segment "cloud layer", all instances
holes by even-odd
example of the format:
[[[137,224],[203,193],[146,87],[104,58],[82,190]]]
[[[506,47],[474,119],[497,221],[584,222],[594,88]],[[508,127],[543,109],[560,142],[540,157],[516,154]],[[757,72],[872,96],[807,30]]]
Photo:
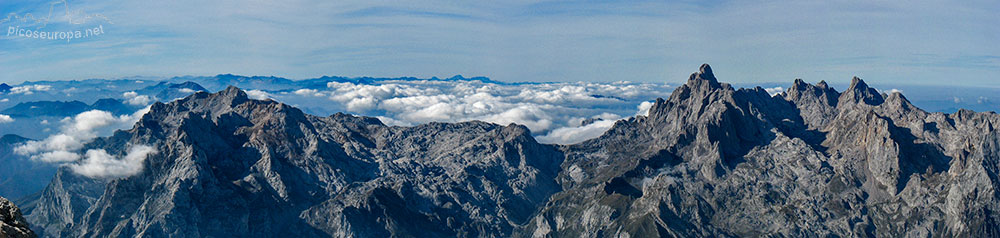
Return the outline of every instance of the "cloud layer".
[[[506,125],[514,123],[527,126],[539,142],[547,143],[572,144],[600,136],[618,120],[640,114],[644,114],[651,104],[648,100],[668,95],[673,88],[665,84],[639,83],[624,81],[608,83],[577,82],[573,83],[532,83],[514,84],[475,80],[390,80],[360,83],[344,82],[330,82],[323,87],[276,91],[269,91],[263,88],[245,90],[254,99],[273,99],[300,107],[311,113],[321,115],[333,112],[346,112],[358,115],[373,116],[390,125],[409,126],[432,122],[458,122],[476,120]],[[39,161],[66,165],[78,174],[96,178],[112,178],[132,175],[142,170],[142,161],[156,150],[148,145],[131,145],[127,153],[119,154],[101,149],[84,150],[85,144],[97,137],[110,135],[114,130],[130,128],[150,109],[147,107],[130,115],[114,115],[108,111],[92,110],[59,120],[59,130],[39,141],[30,141],[16,147],[13,151]],[[159,98],[125,90],[121,95],[125,103],[133,105],[147,105]],[[25,86],[20,92],[25,93],[34,90],[53,90],[52,87]],[[12,120],[0,115],[0,123]],[[40,125],[49,124],[48,120],[40,119]]]
[[[39,141],[29,141],[14,148],[14,152],[31,158],[38,161],[61,164],[69,164],[75,172],[91,177],[113,177],[125,174],[134,174],[134,170],[141,167],[136,167],[134,159],[144,158],[147,149],[140,147],[133,147],[133,149],[142,149],[137,151],[130,151],[124,160],[111,159],[112,157],[102,150],[88,150],[84,157],[77,153],[88,142],[99,136],[106,136],[115,130],[128,128],[135,124],[142,116],[149,111],[149,106],[130,115],[115,116],[106,111],[96,110],[87,111],[74,116],[65,118],[59,122],[63,125],[59,132]],[[130,156],[134,152],[142,154],[141,155]],[[81,159],[80,163],[74,163]]]
[[[268,91],[266,87],[246,90],[247,94],[254,99],[272,99],[298,106],[311,113],[321,115],[332,112],[346,112],[358,115],[373,116],[390,125],[409,126],[432,122],[458,122],[476,120],[506,125],[514,123],[527,126],[541,143],[572,144],[600,136],[618,120],[645,113],[652,104],[649,100],[669,95],[673,88],[667,84],[639,83],[624,81],[608,83],[575,82],[571,83],[528,83],[514,84],[480,80],[452,79],[446,80],[430,79],[426,80],[385,80],[370,82],[329,82],[324,87],[274,91]],[[131,127],[148,111],[147,107],[130,115],[114,115],[108,111],[92,110],[59,120],[59,130],[42,140],[27,142],[16,147],[14,151],[38,161],[67,165],[75,173],[94,178],[112,178],[128,176],[141,172],[144,159],[157,150],[149,145],[130,145],[126,153],[95,149],[84,150],[85,144],[97,137],[109,135],[115,130]],[[125,103],[133,105],[147,105],[159,98],[125,90],[121,95]],[[50,87],[23,86],[19,93],[54,90]],[[0,123],[12,120],[0,115]],[[46,119],[40,124],[49,124]]]
[[[538,140],[545,143],[573,143],[598,136],[611,126],[615,120],[635,115],[638,107],[650,100],[670,94],[670,86],[662,84],[623,82],[607,83],[551,83],[505,84],[472,80],[448,81],[424,80],[401,80],[397,81],[383,81],[376,84],[363,84],[346,82],[329,82],[326,89],[301,89],[278,93],[267,93],[256,90],[249,94],[257,98],[271,96],[280,101],[300,106],[317,114],[340,111],[380,118],[385,123],[391,125],[409,126],[430,122],[453,122],[477,120],[506,125],[512,123],[525,125],[536,135]],[[584,120],[598,118],[606,120],[587,125],[580,125]]]
[[[19,94],[30,95],[34,93],[34,92],[43,91],[47,91],[51,90],[52,87],[49,85],[27,85],[23,86],[20,86],[11,88],[10,90],[10,94]]]
[[[122,97],[124,98],[125,102],[131,105],[140,106],[147,105],[154,101],[154,98],[151,97],[146,95],[139,95],[137,92],[133,91],[128,91],[130,92],[125,92]]]
[[[80,163],[70,164],[69,166],[75,173],[93,178],[113,178],[130,176],[139,173],[143,168],[143,163],[149,154],[158,152],[155,148],[147,145],[135,145],[130,147],[127,154],[122,158],[118,158],[101,149],[92,149],[87,151],[84,159]]]
[[[79,114],[73,117],[68,117],[61,120],[62,126],[60,132],[50,136],[43,140],[37,141],[30,141],[15,148],[15,152],[23,155],[27,155],[34,159],[46,162],[72,162],[80,157],[73,152],[82,148],[85,143],[101,135],[106,135],[117,129],[122,129],[130,127],[149,110],[148,106],[147,108],[140,110],[131,115],[125,115],[115,116],[106,111],[96,110],[87,111]]]

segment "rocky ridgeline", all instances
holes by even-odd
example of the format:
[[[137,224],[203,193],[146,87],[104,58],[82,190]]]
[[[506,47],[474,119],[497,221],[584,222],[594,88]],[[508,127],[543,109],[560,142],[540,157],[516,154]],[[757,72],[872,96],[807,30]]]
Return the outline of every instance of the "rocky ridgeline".
[[[657,99],[647,115],[619,121],[603,136],[571,146],[539,145],[524,126],[476,122],[427,124],[414,127],[389,127],[374,118],[338,114],[319,118],[278,102],[248,99],[245,93],[233,87],[214,94],[201,92],[168,104],[157,103],[132,129],[90,143],[86,148],[100,148],[121,156],[129,145],[151,145],[158,149],[144,161],[144,171],[134,176],[110,180],[88,179],[62,169],[38,199],[26,208],[28,220],[42,236],[59,237],[220,237],[243,236],[266,237],[620,237],[815,236],[879,237],[894,236],[993,237],[1000,235],[1000,182],[1000,135],[994,127],[1000,116],[963,110],[953,114],[929,113],[916,108],[899,93],[883,94],[855,78],[849,88],[840,93],[822,82],[812,86],[798,79],[784,94],[771,97],[763,88],[739,89],[718,81],[706,64],[666,99]]]
[[[153,145],[159,150],[146,159],[142,173],[130,177],[106,181],[83,178],[61,170],[32,209],[29,219],[44,236],[84,237],[207,237],[253,236],[257,237],[322,236],[373,237],[433,235],[437,236],[511,234],[518,225],[525,223],[559,186],[555,181],[562,156],[553,146],[537,144],[525,127],[517,125],[503,126],[480,122],[450,124],[434,123],[413,127],[388,127],[376,119],[339,114],[326,117],[307,116],[298,109],[272,101],[249,100],[243,91],[232,87],[215,94],[199,93],[169,104],[157,104],[131,129],[91,143],[88,148],[105,148],[112,154],[122,154],[128,145]]]
[[[7,199],[0,197],[0,237],[21,238],[32,238],[37,236],[28,228],[30,227],[22,215],[20,209]]]

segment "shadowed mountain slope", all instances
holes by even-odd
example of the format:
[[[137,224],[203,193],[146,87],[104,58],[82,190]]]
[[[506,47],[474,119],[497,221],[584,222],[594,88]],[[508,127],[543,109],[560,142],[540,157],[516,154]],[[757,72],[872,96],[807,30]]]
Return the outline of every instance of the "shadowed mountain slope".
[[[737,89],[719,81],[705,64],[666,99],[657,99],[647,115],[620,120],[602,136],[575,145],[559,146],[538,144],[524,126],[475,122],[426,124],[413,127],[389,127],[374,118],[337,114],[326,117],[308,115],[295,108],[269,100],[253,100],[234,86],[217,93],[199,92],[169,104],[157,103],[132,129],[89,143],[86,148],[106,149],[111,155],[125,156],[131,146],[149,145],[157,149],[143,161],[140,173],[118,179],[90,179],[62,168],[28,213],[28,220],[45,236],[87,237],[104,236],[184,237],[218,236],[399,237],[631,237],[880,236],[991,237],[1000,235],[998,176],[1000,165],[1000,136],[994,126],[1000,119],[995,113],[960,112],[953,114],[929,113],[915,107],[900,93],[884,94],[857,78],[841,93],[822,82],[812,85],[800,80],[783,93],[772,97],[763,88]]]

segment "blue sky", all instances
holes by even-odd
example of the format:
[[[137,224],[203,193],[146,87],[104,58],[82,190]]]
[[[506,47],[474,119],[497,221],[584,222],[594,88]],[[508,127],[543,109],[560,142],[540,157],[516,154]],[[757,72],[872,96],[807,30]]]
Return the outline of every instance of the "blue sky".
[[[794,1],[505,1],[501,3],[458,1],[210,1],[64,1],[0,1],[0,12],[8,19],[0,25],[0,82],[153,76],[236,74],[247,75],[272,75],[298,79],[327,75],[391,77],[400,76],[486,76],[502,81],[606,81],[681,82],[702,63],[710,62],[721,80],[740,83],[790,82],[795,78],[817,81],[848,82],[854,74],[876,84],[978,85],[1000,88],[1000,4],[995,1]],[[48,31],[70,31],[101,26],[106,34],[68,41],[33,39],[8,35],[10,27]],[[22,21],[28,13],[36,19],[49,15],[50,9],[55,9],[48,24],[42,28],[34,21]]]

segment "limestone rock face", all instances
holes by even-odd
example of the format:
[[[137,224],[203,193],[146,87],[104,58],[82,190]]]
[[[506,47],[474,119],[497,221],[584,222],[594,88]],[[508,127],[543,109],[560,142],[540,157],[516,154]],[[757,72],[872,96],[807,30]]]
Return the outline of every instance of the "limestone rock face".
[[[561,148],[566,156],[560,179],[563,188],[519,234],[523,236],[618,237],[713,237],[721,236],[859,237],[994,237],[1000,235],[998,180],[997,130],[993,127],[1000,119],[995,113],[977,113],[963,110],[955,114],[928,113],[913,106],[899,93],[881,94],[856,77],[845,93],[838,92],[823,82],[813,86],[800,80],[780,96],[771,97],[760,89],[734,89],[710,76],[707,65],[695,73],[666,100],[657,100],[648,115],[620,121],[605,136]]]
[[[149,145],[159,148],[144,161],[144,171],[136,175],[112,180],[85,179],[63,169],[44,192],[29,217],[45,236],[58,237],[251,237],[287,237],[486,236],[512,233],[517,226],[526,222],[559,186],[555,181],[563,155],[552,146],[536,143],[526,127],[515,125],[503,126],[481,122],[435,123],[412,127],[388,127],[376,119],[340,114],[323,117],[307,115],[292,107],[272,101],[250,100],[240,89],[230,88],[214,94],[201,92],[169,104],[155,104],[133,129],[90,143],[88,147],[103,148],[112,154],[122,154],[127,145]]]
[[[822,82],[812,85],[798,79],[785,93],[773,97],[762,88],[738,89],[719,81],[705,64],[666,99],[657,99],[647,115],[621,120],[600,137],[572,145],[561,146],[538,144],[524,126],[478,122],[433,123],[411,127],[389,127],[374,118],[337,114],[326,117],[308,115],[295,108],[269,100],[252,100],[234,86],[215,94],[201,92],[167,104],[157,103],[133,128],[90,143],[86,148],[100,148],[121,156],[130,145],[150,145],[158,150],[148,156],[139,175],[103,180],[76,176],[64,168],[25,212],[34,229],[47,237],[246,237],[761,237],[1000,237],[1000,134],[994,126],[1000,121],[999,115],[962,110],[952,114],[926,112],[912,105],[901,93],[882,94],[856,77],[843,93]]]
[[[20,209],[7,199],[0,197],[0,237],[21,238],[32,238],[37,236],[29,229],[28,224],[22,216]]]

